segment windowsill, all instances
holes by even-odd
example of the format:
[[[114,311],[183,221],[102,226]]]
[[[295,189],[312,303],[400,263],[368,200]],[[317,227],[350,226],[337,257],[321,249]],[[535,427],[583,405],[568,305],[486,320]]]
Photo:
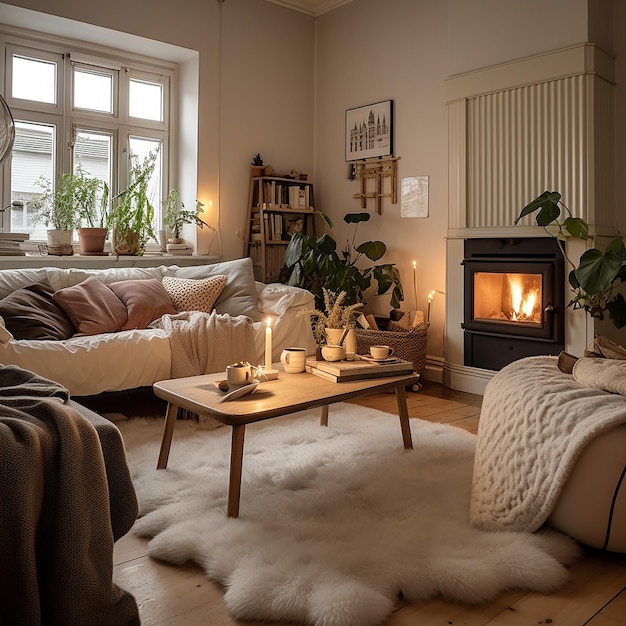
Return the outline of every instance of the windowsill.
[[[0,256],[0,269],[15,269],[48,267],[93,269],[115,267],[153,267],[163,265],[171,265],[186,266],[210,264],[217,263],[221,259],[216,255],[180,255],[158,254],[146,254],[142,256],[82,256],[78,254],[64,256],[32,254],[27,254],[23,256]]]

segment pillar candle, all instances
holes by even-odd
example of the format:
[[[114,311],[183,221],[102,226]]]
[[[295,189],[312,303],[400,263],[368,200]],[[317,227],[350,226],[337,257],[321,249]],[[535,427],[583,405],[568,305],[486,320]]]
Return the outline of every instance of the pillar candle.
[[[272,330],[270,325],[271,321],[268,316],[266,324],[265,349],[265,370],[272,370]]]

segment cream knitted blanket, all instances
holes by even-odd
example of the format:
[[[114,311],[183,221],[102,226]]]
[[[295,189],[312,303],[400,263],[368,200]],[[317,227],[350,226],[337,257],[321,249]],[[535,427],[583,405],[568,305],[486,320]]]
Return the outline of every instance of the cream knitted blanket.
[[[470,508],[470,517],[473,525],[483,530],[535,531],[547,520],[580,453],[593,438],[613,427],[626,422],[626,397],[599,389],[578,384],[574,377],[558,370],[556,357],[527,357],[508,365],[495,375],[488,384],[484,394],[477,440]]]
[[[253,329],[253,321],[247,316],[232,316],[225,314],[217,314],[214,310],[211,314],[195,311],[190,311],[172,315],[164,315],[154,324],[168,332],[172,355],[172,378],[177,378],[224,371],[227,365],[241,360],[252,362],[255,356]]]

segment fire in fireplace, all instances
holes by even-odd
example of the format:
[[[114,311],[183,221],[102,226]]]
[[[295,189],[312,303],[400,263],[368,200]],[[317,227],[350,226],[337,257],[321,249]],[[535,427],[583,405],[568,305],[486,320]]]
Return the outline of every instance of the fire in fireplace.
[[[464,270],[465,274],[464,311],[465,365],[494,370],[522,357],[541,354],[558,354],[564,347],[564,272],[562,256],[557,243],[551,238],[528,239],[472,239],[465,242]]]

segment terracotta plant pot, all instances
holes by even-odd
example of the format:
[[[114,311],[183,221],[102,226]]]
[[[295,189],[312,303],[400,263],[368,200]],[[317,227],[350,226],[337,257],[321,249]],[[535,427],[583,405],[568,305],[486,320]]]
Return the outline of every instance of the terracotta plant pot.
[[[139,237],[138,233],[130,231],[131,232],[124,232],[114,231],[114,249],[117,255],[132,256],[139,256],[143,255],[143,250],[139,242]]]
[[[259,177],[264,175],[265,171],[265,166],[251,166],[252,177]]]
[[[104,246],[108,230],[109,229],[104,228],[83,227],[78,229],[79,243],[79,251],[80,255],[102,255],[104,252]]]

